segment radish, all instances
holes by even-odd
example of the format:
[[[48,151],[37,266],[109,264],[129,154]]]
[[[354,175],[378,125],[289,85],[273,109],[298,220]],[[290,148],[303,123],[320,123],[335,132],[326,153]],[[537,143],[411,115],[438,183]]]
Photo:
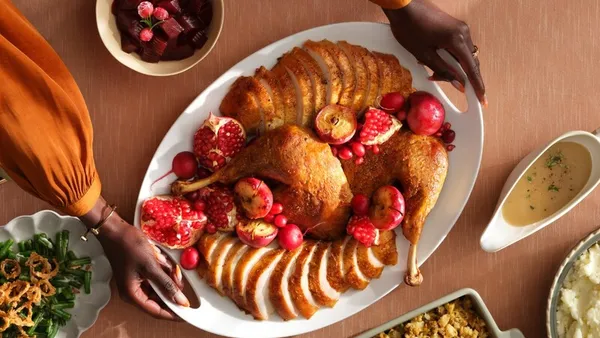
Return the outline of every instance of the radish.
[[[192,270],[196,268],[199,262],[199,253],[197,249],[193,247],[187,247],[182,253],[180,259],[180,264],[184,269],[188,270]]]
[[[161,180],[172,173],[174,173],[180,179],[189,179],[194,177],[198,169],[198,162],[194,153],[187,151],[178,153],[173,159],[172,164],[172,169],[168,172],[160,177],[152,183],[152,185]]]
[[[279,244],[283,249],[291,251],[299,247],[303,242],[303,236],[302,232],[298,226],[294,224],[289,223],[279,230],[278,239]]]

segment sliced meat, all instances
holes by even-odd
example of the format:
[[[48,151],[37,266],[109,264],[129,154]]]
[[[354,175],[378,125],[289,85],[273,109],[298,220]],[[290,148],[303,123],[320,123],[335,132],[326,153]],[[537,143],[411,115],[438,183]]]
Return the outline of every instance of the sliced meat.
[[[297,58],[303,65],[310,77],[313,90],[313,94],[315,106],[315,115],[327,104],[327,80],[317,61],[301,48],[295,47],[290,53]],[[312,122],[315,116],[313,116],[310,121]]]
[[[219,242],[224,239],[231,236],[230,234],[222,232],[218,232],[214,234],[206,234],[202,236],[198,242],[197,246],[200,254],[204,259],[208,265],[212,265],[212,258],[214,250]]]
[[[333,307],[339,299],[340,293],[331,287],[331,286],[327,280],[327,272],[328,254],[330,243],[328,242],[319,242],[310,262],[308,281],[310,291],[318,305],[324,306]]]
[[[376,58],[370,51],[366,49],[361,47],[363,51],[363,60],[367,68],[369,76],[368,77],[368,85],[367,96],[365,100],[365,108],[369,106],[374,106],[378,96],[379,92],[380,81],[379,76],[379,72]],[[365,110],[364,108],[361,112]]]
[[[365,289],[368,285],[370,281],[367,277],[363,275],[358,266],[356,252],[359,242],[352,238],[344,248],[344,252],[343,263],[345,271],[346,281],[355,289],[361,290]]]
[[[286,251],[276,266],[270,278],[269,285],[269,299],[278,314],[285,320],[290,320],[296,318],[298,315],[292,300],[289,289],[289,277],[295,269],[296,262],[298,257],[302,251],[304,244],[292,251]]]
[[[269,96],[258,80],[253,77],[242,76],[233,83],[229,91],[223,99],[219,108],[220,112],[224,115],[238,120],[244,127],[248,134],[255,134],[259,133],[261,129],[264,129],[264,114],[259,102],[255,99],[258,97]]]
[[[218,243],[213,251],[211,260],[206,277],[207,284],[217,290],[219,294],[224,295],[223,290],[223,286],[221,278],[226,257],[231,249],[236,243],[240,243],[236,237],[231,236],[225,238]]]
[[[276,128],[284,124],[284,111],[283,96],[279,80],[275,77],[271,71],[262,66],[256,70],[255,76],[266,90],[271,99],[273,109],[271,110],[263,108],[265,121],[264,120],[265,129],[268,131]]]
[[[343,257],[344,249],[346,245],[349,241],[351,237],[349,236],[344,237],[344,238],[337,240],[332,243],[327,257],[328,261],[327,268],[327,280],[334,290],[341,293],[346,291],[350,286],[347,282],[345,278],[345,273],[343,261]]]
[[[311,122],[310,120],[314,113],[315,107],[312,85],[310,77],[308,73],[300,61],[294,56],[288,53],[283,56],[279,61],[286,68],[291,79],[295,86],[297,107],[296,108],[296,124],[303,126],[308,126]]]
[[[296,124],[297,114],[298,105],[300,105],[297,98],[296,87],[285,66],[279,63],[271,70],[273,74],[279,81],[281,88],[283,103],[283,112],[284,124]]]
[[[250,248],[241,256],[235,268],[233,275],[233,287],[231,295],[232,298],[239,308],[247,312],[245,298],[247,289],[246,286],[250,272],[257,262],[272,249],[264,247],[262,248]]]
[[[333,56],[319,43],[310,40],[304,43],[303,47],[319,65],[327,80],[327,104],[338,104],[342,90],[342,77],[341,72]]]
[[[241,257],[248,251],[249,247],[245,244],[241,242],[237,242],[229,251],[225,259],[225,265],[224,265],[221,277],[222,281],[222,289],[224,294],[231,298],[233,294],[233,290],[234,272]]]
[[[392,92],[392,70],[387,59],[391,55],[377,52],[373,52],[377,62],[380,81],[379,91],[378,95],[383,95]]]
[[[387,59],[388,64],[391,69],[392,73],[392,92],[399,91],[406,97],[416,90],[412,86],[412,76],[410,72],[405,68],[401,66],[397,58],[393,55],[389,55]]]
[[[266,320],[274,310],[272,305],[268,298],[268,290],[267,285],[273,271],[279,261],[283,255],[285,251],[281,249],[273,249],[264,255],[254,266],[250,272],[246,286],[246,294],[245,298],[247,311],[257,320]]]
[[[372,250],[375,257],[382,263],[386,265],[396,265],[398,261],[398,255],[396,245],[396,235],[395,231],[386,231],[380,233],[379,240],[379,245],[375,246],[372,246]]]
[[[353,96],[353,101],[351,107],[355,112],[359,113],[362,108],[364,107],[366,98],[368,95],[368,71],[363,59],[360,48],[345,41],[337,42],[340,47],[350,59],[355,73],[355,90]]]
[[[289,279],[289,292],[296,308],[297,308],[300,314],[307,319],[311,318],[312,316],[319,308],[311,294],[308,283],[309,264],[316,247],[316,241],[308,241],[304,246],[298,258],[293,272]]]
[[[356,78],[354,67],[350,59],[344,51],[337,45],[328,40],[324,40],[320,42],[333,57],[342,75],[342,89],[340,97],[339,104],[344,106],[351,107],[353,103],[354,97]]]
[[[357,261],[359,269],[364,276],[369,279],[379,278],[384,268],[384,264],[375,257],[371,247],[367,247],[359,243],[357,247],[356,256]]]

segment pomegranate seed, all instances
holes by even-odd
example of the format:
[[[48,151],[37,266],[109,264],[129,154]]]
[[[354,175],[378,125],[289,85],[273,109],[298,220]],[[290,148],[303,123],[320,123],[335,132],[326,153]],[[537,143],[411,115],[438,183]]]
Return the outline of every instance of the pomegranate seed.
[[[406,111],[399,111],[396,116],[398,120],[402,121],[406,119],[407,118],[407,114]]]
[[[277,215],[283,212],[283,205],[280,203],[276,202],[275,204],[274,202],[270,211],[270,214],[275,215]]]
[[[184,195],[188,200],[193,202],[194,201],[198,199],[199,195],[197,191],[195,191]]]
[[[197,200],[195,201],[194,202],[194,209],[197,211],[204,211],[204,210],[206,207],[206,203],[202,200]]]
[[[455,149],[455,145],[451,144],[450,144],[446,146],[447,151],[449,151],[449,152],[454,150]]]
[[[444,142],[448,144],[452,143],[455,139],[456,134],[455,133],[453,130],[449,129],[448,129],[443,132],[441,137]]]
[[[380,149],[378,145],[373,145],[372,147],[372,151],[374,154],[378,154],[380,153]]]
[[[358,165],[360,165],[364,163],[364,157],[357,157],[355,160],[355,164]]]
[[[353,154],[349,147],[344,146],[339,149],[338,154],[339,158],[343,159],[344,160],[348,160],[352,158],[353,156]]]
[[[209,234],[213,234],[217,232],[217,227],[212,223],[208,223],[206,226],[206,230]]]
[[[287,221],[287,217],[282,214],[280,214],[274,217],[274,223],[278,228],[282,228],[287,225],[288,219]]]
[[[264,221],[269,223],[273,223],[275,216],[276,215],[271,214],[267,214],[263,219]]]
[[[450,122],[445,122],[443,125],[443,129],[446,130],[452,129],[451,128],[452,126]]]
[[[439,131],[435,133],[434,136],[440,138],[442,137],[443,133],[442,131]]]
[[[336,147],[332,146],[331,145],[331,149],[333,156],[337,156],[338,155],[338,151]]]
[[[365,146],[358,142],[352,142],[351,144],[352,152],[358,157],[362,157],[364,156],[366,151]]]

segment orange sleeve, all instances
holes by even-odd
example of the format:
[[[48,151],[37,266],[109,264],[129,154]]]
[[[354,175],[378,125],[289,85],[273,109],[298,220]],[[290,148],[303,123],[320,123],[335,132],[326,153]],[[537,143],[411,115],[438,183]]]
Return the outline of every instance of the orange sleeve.
[[[399,9],[404,7],[408,5],[412,0],[369,0],[372,2],[386,9]]]
[[[77,85],[68,70],[54,50],[16,8],[7,0],[0,0],[0,10],[6,19],[0,21],[0,167],[21,187],[69,215],[80,216],[88,212],[100,196],[101,185],[95,166],[92,148],[92,126],[86,105]]]

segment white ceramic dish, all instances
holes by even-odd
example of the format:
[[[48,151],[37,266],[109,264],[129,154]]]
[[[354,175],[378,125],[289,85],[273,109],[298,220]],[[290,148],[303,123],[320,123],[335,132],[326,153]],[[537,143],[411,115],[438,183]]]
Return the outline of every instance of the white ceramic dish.
[[[416,62],[415,58],[397,43],[387,25],[374,23],[342,23],[315,28],[301,32],[267,46],[238,63],[220,77],[195,99],[172,126],[155,153],[143,181],[138,199],[134,225],[140,225],[140,208],[143,201],[153,195],[169,193],[168,183],[151,191],[151,182],[170,170],[172,159],[178,152],[190,150],[194,133],[211,111],[217,112],[222,99],[235,79],[241,75],[250,75],[261,65],[271,68],[280,56],[309,39],[318,40],[326,38],[333,41],[344,40],[377,51],[396,55],[402,65],[410,70],[413,76],[413,87],[433,93],[444,103],[447,120],[451,122],[456,133],[456,148],[450,155],[450,168],[444,188],[435,207],[428,218],[423,231],[417,259],[421,264],[430,256],[444,239],[460,215],[473,187],[480,165],[483,142],[483,123],[481,109],[471,85],[466,88],[469,110],[465,113],[459,112],[436,84],[427,80],[427,71]],[[400,233],[397,242],[400,264],[385,269],[380,279],[373,280],[367,289],[360,292],[346,292],[334,308],[320,310],[309,320],[295,320],[284,322],[276,316],[266,321],[256,321],[244,314],[229,300],[221,296],[199,279],[195,272],[185,271],[185,275],[201,300],[200,309],[187,309],[176,306],[167,299],[167,304],[182,318],[198,328],[220,335],[234,337],[279,337],[297,335],[321,328],[342,320],[367,307],[403,283],[408,243]],[[459,64],[444,52],[443,57],[455,67],[460,68]],[[166,250],[178,262],[181,252]]]
[[[551,338],[558,338],[558,333],[556,325],[557,319],[556,313],[560,296],[560,290],[565,279],[575,263],[583,253],[596,243],[600,242],[600,230],[596,230],[580,241],[567,255],[558,269],[552,284],[549,294],[547,305],[546,319],[547,335]]]
[[[532,152],[520,161],[508,177],[502,190],[494,213],[490,222],[481,237],[480,244],[483,249],[488,252],[496,252],[538,231],[557,220],[568,212],[586,197],[600,182],[600,128],[592,133],[584,131],[574,131],[566,133],[558,137],[541,147]],[[550,147],[560,141],[576,142],[584,146],[589,150],[592,160],[592,168],[590,176],[587,183],[576,197],[561,209],[552,215],[542,220],[532,224],[524,226],[514,226],[507,223],[504,218],[502,212],[502,208],[508,196],[523,175],[536,160]]]
[[[75,308],[65,310],[72,314],[72,318],[60,330],[57,337],[62,338],[69,338],[78,337],[95,323],[101,310],[107,305],[111,297],[110,282],[112,275],[112,270],[99,241],[93,236],[89,236],[87,242],[83,242],[79,238],[85,231],[85,227],[77,218],[61,216],[52,211],[45,210],[30,216],[23,216],[13,219],[5,226],[0,228],[0,241],[5,241],[10,238],[15,241],[13,251],[17,248],[17,243],[23,240],[30,239],[37,233],[44,232],[52,239],[57,232],[67,229],[70,233],[69,240],[69,247],[78,257],[89,256],[92,260],[92,282],[90,294],[81,293],[77,295],[75,302]]]
[[[216,43],[222,30],[224,19],[224,7],[223,0],[211,0],[213,5],[213,17],[209,30],[208,39],[204,46],[198,50],[190,57],[182,60],[174,61],[161,61],[157,63],[150,63],[143,61],[137,53],[125,53],[121,48],[121,41],[120,34],[117,28],[116,19],[111,10],[111,7],[114,0],[96,0],[96,16],[97,26],[101,39],[108,50],[118,61],[129,68],[145,75],[158,76],[168,76],[181,73],[193,67],[208,55]]]
[[[517,329],[513,329],[504,332],[500,331],[493,318],[479,294],[473,289],[466,288],[454,292],[428,304],[421,307],[377,327],[363,333],[354,338],[370,338],[375,336],[380,333],[390,329],[396,326],[409,321],[420,314],[428,312],[438,307],[464,296],[468,297],[472,300],[474,307],[477,312],[485,321],[492,337],[495,338],[524,338],[524,335]]]

